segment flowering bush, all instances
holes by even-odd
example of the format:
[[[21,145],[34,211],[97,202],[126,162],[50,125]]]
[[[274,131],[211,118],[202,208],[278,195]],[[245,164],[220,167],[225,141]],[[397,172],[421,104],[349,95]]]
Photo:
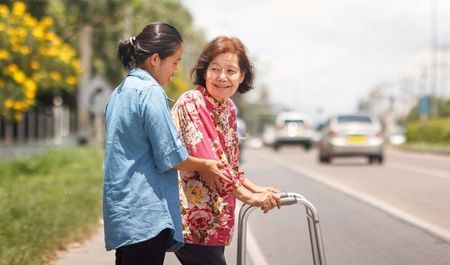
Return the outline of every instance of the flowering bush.
[[[75,50],[69,45],[63,42],[51,29],[53,21],[50,17],[44,17],[39,21],[26,12],[26,5],[20,1],[14,3],[11,9],[4,5],[0,5],[0,107],[1,115],[8,119],[20,120],[23,112],[27,111],[35,102],[37,90],[58,92],[62,90],[71,91],[75,89],[81,70],[80,63],[77,58]]]

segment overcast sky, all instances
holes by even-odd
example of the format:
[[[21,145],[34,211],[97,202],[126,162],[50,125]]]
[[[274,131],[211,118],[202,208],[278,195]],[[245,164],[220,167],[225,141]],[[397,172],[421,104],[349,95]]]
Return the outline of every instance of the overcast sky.
[[[450,0],[270,0],[231,0],[223,1],[201,0],[181,0],[192,13],[196,27],[203,29],[208,39],[221,35],[235,36],[241,39],[247,47],[257,70],[257,87],[263,84],[269,87],[270,101],[304,111],[316,117],[318,109],[323,109],[323,115],[355,111],[359,98],[365,98],[372,88],[381,84],[398,84],[404,78],[418,79],[422,70],[430,66],[430,52],[432,45],[431,23],[432,3],[436,3],[438,42],[440,47],[450,46]],[[248,93],[258,94],[256,90]]]

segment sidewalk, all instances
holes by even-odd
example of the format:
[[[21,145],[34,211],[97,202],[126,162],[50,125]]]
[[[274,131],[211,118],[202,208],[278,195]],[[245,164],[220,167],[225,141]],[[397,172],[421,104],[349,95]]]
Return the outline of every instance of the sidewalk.
[[[54,263],[54,265],[81,265],[79,264],[88,265],[111,265],[115,264],[115,251],[106,251],[104,244],[104,240],[103,227],[104,226],[100,225],[95,235],[81,245],[74,246],[70,248],[66,251],[60,254],[57,259]],[[180,264],[177,259],[173,253],[167,253],[164,264],[167,265],[178,265]]]

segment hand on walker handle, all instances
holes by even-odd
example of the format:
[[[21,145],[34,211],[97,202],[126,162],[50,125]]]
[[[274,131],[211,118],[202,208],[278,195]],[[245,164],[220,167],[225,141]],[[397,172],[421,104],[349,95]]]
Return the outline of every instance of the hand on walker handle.
[[[279,193],[274,193],[270,191],[264,191],[266,192],[256,193],[252,194],[255,198],[255,203],[251,205],[254,206],[260,207],[264,214],[268,212],[272,209],[276,207],[279,208],[281,207],[281,201]]]

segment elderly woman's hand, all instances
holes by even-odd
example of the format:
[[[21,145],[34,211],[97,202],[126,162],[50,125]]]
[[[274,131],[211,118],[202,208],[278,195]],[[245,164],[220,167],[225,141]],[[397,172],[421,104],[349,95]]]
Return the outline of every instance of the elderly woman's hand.
[[[272,209],[276,207],[279,208],[281,207],[281,202],[280,195],[279,193],[275,193],[271,191],[263,191],[265,192],[253,193],[253,194],[254,203],[250,205],[260,207],[263,212],[266,213]]]

